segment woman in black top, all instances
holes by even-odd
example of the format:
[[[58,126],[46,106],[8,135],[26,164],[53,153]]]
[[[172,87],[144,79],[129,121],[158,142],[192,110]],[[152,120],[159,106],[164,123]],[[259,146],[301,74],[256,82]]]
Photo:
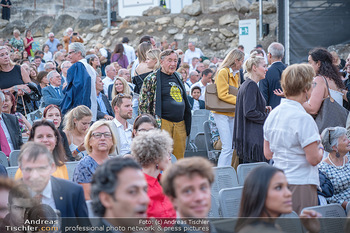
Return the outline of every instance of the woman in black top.
[[[133,75],[132,80],[135,85],[134,92],[138,94],[139,94],[145,77],[153,71],[153,69],[148,68],[147,61],[146,63],[147,57],[146,52],[153,48],[151,44],[147,42],[142,42],[138,47],[137,52],[139,61],[139,65],[136,67],[135,72]]]
[[[263,152],[263,125],[268,115],[267,111],[266,102],[258,87],[257,83],[264,78],[267,70],[267,65],[265,62],[264,57],[258,56],[255,51],[245,63],[245,68],[248,74],[248,78],[241,86],[238,93],[237,98],[235,116],[234,125],[233,142],[235,146],[240,163],[259,162],[266,161]],[[271,107],[267,108],[271,110]]]
[[[23,95],[23,91],[30,92],[30,88],[26,85],[25,84],[30,82],[29,74],[26,72],[24,68],[18,65],[15,65],[10,59],[10,54],[8,48],[5,46],[0,46],[0,89],[4,91],[12,91],[10,92],[18,91],[18,94]]]

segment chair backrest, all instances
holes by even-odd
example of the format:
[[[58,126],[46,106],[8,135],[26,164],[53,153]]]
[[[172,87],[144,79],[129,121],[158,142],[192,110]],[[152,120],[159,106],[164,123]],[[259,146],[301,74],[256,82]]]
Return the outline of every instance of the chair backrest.
[[[268,163],[264,162],[258,162],[256,163],[250,163],[242,164],[238,165],[237,170],[238,182],[240,185],[244,185],[244,181],[247,176],[250,172],[252,170],[257,167],[262,166],[268,166]]]
[[[236,231],[234,231],[238,218],[226,218],[224,219],[211,219],[209,220],[212,225],[213,225],[216,231],[216,232],[223,233],[231,233]]]
[[[18,166],[18,159],[20,152],[20,150],[15,150],[11,151],[11,152],[9,156],[9,162],[10,166]]]
[[[194,144],[196,145],[198,151],[207,151],[207,149],[205,143],[205,139],[204,132],[200,132],[202,133],[198,133],[195,138],[194,140]]]
[[[206,147],[207,147],[207,151],[210,151],[214,150],[213,146],[211,142],[211,139],[210,126],[209,127],[210,121],[208,120],[203,123],[204,132]]]
[[[14,178],[17,171],[19,167],[17,166],[13,166],[11,167],[6,167],[6,168],[8,175],[9,178]]]
[[[80,161],[75,161],[71,162],[66,162],[65,164],[67,168],[68,176],[70,181],[72,181],[74,172],[74,170],[76,166],[79,162]]]
[[[293,211],[294,212],[292,212],[288,214],[283,214],[278,218],[276,220],[276,224],[278,224],[281,228],[282,231],[286,233],[302,233],[304,232],[302,224],[299,217],[297,213]]]
[[[318,206],[308,207],[303,209],[302,212],[305,210],[313,210],[318,212],[323,215],[321,216],[324,218],[319,218],[319,219],[321,226],[321,233],[332,232],[343,232],[345,227],[346,215],[345,211],[340,204],[327,204],[329,205],[322,206]]]
[[[191,132],[189,136],[189,138],[190,142],[194,142],[194,140],[197,134],[199,133],[203,133],[204,131],[203,127],[203,123],[208,119],[208,117],[204,115],[192,115]]]
[[[220,190],[219,194],[219,198],[220,208],[222,215],[222,217],[238,217],[240,206],[241,199],[242,195],[243,188],[242,186],[240,187],[228,188]]]
[[[215,167],[213,168],[215,176],[215,178],[211,188],[211,192],[214,197],[216,203],[219,207],[219,191],[222,189],[226,188],[230,188],[239,186],[236,173],[233,167],[229,166],[225,167]]]
[[[215,218],[220,218],[219,210],[219,206],[217,204],[214,196],[213,195],[212,193],[211,195],[211,208],[208,214],[208,217]]]
[[[207,120],[209,118],[210,110],[204,109],[199,109],[194,111],[193,111],[192,115],[195,116],[205,116]]]
[[[1,151],[0,152],[0,164],[1,164],[5,167],[9,167],[9,164],[8,159],[5,153]]]
[[[210,122],[209,120],[203,123],[204,133],[204,137],[205,143],[208,159],[212,160],[216,160],[220,152],[220,150],[215,150],[211,141],[211,137],[210,124],[209,126]]]

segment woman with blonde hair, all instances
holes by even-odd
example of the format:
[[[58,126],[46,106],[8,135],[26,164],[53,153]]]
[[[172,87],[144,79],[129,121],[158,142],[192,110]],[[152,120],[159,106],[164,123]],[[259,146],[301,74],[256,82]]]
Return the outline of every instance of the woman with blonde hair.
[[[15,51],[23,52],[22,51],[24,50],[24,42],[22,38],[20,36],[20,31],[18,29],[14,29],[13,33],[14,37],[9,41],[9,43]]]
[[[151,49],[146,52],[146,60],[147,66],[148,68],[153,70],[154,71],[160,68],[160,63],[159,56],[161,52],[161,50],[157,48],[155,49]]]
[[[146,63],[147,58],[146,54],[151,48],[152,50],[152,45],[147,42],[143,42],[138,46],[137,51],[139,62],[139,63],[136,68],[134,74],[131,74],[132,78],[132,83],[135,84],[134,91],[133,107],[133,117],[136,117],[138,114],[138,108],[139,104],[138,99],[138,95],[140,94],[141,88],[143,84],[144,79],[151,73],[153,72],[153,69],[148,68],[147,61]]]
[[[234,132],[233,136],[234,146],[241,163],[258,162],[266,161],[263,152],[263,125],[268,115],[267,109],[271,110],[271,107],[267,108],[266,105],[266,101],[259,89],[257,83],[265,78],[265,75],[267,71],[267,66],[264,57],[260,56],[255,52],[250,55],[250,58],[245,61],[244,68],[247,72],[247,80],[241,85],[237,95],[235,116],[234,123]]]
[[[121,93],[131,95],[131,90],[125,79],[120,77],[116,77],[112,88],[111,100],[117,95]]]
[[[84,139],[84,144],[88,154],[87,156],[80,160],[74,171],[73,177],[72,181],[80,184],[83,186],[85,198],[86,200],[90,200],[90,193],[92,177],[97,167],[110,157],[107,156],[115,151],[115,145],[117,144],[117,140],[113,132],[109,122],[110,121],[101,120],[94,123],[89,129]]]
[[[67,137],[70,150],[71,150],[73,157],[82,157],[88,154],[87,153],[84,144],[84,139],[87,131],[90,126],[92,118],[92,113],[90,109],[84,105],[80,105],[73,109],[65,115],[64,122],[64,131]]]
[[[237,49],[232,49],[227,55],[221,64],[219,68],[215,78],[215,82],[217,89],[218,98],[222,101],[235,105],[236,103],[236,96],[229,93],[229,86],[233,86],[238,88],[240,84],[240,80],[239,71],[243,63],[244,59],[244,53]],[[231,164],[233,152],[233,138],[234,122],[235,112],[221,112],[213,111],[214,119],[216,123],[220,136],[222,143],[222,150],[218,162],[218,166],[230,166]]]
[[[292,195],[293,209],[298,215],[303,208],[318,205],[317,188],[320,185],[318,169],[316,165],[322,160],[324,150],[322,146],[318,128],[312,116],[305,111],[303,104],[307,101],[313,91],[314,79],[315,73],[311,65],[305,64],[294,64],[286,68],[282,74],[281,81],[281,85],[286,98],[281,100],[281,102],[269,115],[266,120],[263,128],[264,136],[264,154],[267,160],[274,159],[274,166],[283,170],[287,178]]]

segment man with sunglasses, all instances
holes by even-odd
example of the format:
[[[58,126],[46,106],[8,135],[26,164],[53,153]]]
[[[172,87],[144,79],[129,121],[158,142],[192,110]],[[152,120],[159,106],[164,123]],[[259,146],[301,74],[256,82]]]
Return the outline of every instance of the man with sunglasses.
[[[174,148],[173,153],[177,159],[183,158],[186,146],[186,137],[190,134],[191,124],[191,107],[188,100],[185,87],[183,83],[180,75],[176,72],[178,57],[175,51],[168,49],[160,53],[160,60],[161,68],[145,78],[142,89],[140,93],[139,106],[139,114],[147,113],[155,116],[158,124],[161,128],[169,132],[174,141]]]

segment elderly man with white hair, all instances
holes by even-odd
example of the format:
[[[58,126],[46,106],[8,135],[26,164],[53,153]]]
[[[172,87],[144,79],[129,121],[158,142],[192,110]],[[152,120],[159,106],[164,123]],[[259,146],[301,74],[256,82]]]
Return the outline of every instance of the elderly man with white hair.
[[[60,42],[59,40],[55,38],[54,33],[50,32],[48,35],[48,39],[49,38],[45,43],[46,44],[49,46],[49,50],[53,55],[57,50],[57,46]]]
[[[63,96],[61,84],[61,77],[59,73],[55,70],[53,70],[48,73],[47,78],[50,84],[42,90],[43,98],[45,107],[51,104],[58,105],[58,107],[61,103],[63,99]]]
[[[188,50],[186,50],[184,58],[184,63],[191,64],[192,60],[192,58],[196,57],[199,58],[203,56],[205,56],[204,55],[200,48],[196,48],[194,42],[189,42],[188,45]]]
[[[96,79],[96,72],[92,66],[88,64],[85,58],[86,54],[84,45],[78,42],[74,42],[69,45],[68,55],[68,59],[73,65],[69,69],[67,73],[67,85],[65,89],[65,93],[64,98],[61,105],[62,113],[65,114],[71,109],[75,107],[80,105],[84,105],[90,108],[93,114],[92,121],[96,121],[97,112]]]

